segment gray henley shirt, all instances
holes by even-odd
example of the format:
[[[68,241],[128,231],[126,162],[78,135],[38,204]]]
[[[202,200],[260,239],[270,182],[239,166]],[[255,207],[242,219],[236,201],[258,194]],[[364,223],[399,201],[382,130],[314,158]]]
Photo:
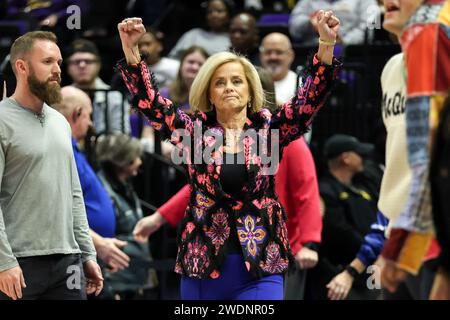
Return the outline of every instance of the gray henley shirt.
[[[71,143],[71,129],[67,121],[59,112],[44,104],[43,111],[45,118],[40,121],[34,112],[22,107],[13,99],[7,98],[0,102],[0,272],[18,265],[16,258],[56,254],[70,254],[81,253],[83,262],[96,259],[96,253],[89,232],[84,203]]]

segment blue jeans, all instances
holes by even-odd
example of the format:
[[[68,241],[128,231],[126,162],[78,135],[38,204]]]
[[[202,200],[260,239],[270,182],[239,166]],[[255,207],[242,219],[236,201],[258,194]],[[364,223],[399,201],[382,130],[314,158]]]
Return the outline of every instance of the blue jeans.
[[[228,254],[222,267],[220,276],[216,279],[197,279],[186,277],[182,277],[181,282],[181,299],[184,300],[283,300],[283,275],[278,274],[257,278],[253,276],[247,271],[242,254]]]

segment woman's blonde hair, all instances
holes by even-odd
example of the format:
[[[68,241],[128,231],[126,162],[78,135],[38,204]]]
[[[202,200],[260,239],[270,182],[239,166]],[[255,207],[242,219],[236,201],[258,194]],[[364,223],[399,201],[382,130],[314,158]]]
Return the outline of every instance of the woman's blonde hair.
[[[209,88],[212,77],[217,69],[224,64],[231,62],[239,62],[243,67],[246,78],[249,85],[249,97],[251,106],[249,111],[252,113],[258,112],[262,109],[264,101],[264,94],[258,74],[255,68],[246,58],[230,52],[221,52],[215,54],[208,58],[199,71],[199,72],[195,78],[190,90],[189,101],[191,108],[191,112],[199,111],[206,112],[211,111],[212,108],[209,97]]]

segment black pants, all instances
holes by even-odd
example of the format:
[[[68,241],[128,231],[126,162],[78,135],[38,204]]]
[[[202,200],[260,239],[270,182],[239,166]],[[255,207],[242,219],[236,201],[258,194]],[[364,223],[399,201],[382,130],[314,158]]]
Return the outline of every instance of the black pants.
[[[60,254],[54,254],[56,255],[39,256],[20,258],[17,259],[24,276],[26,288],[22,288],[22,299],[27,300],[86,300],[85,280],[81,258],[80,254],[70,254],[66,255]],[[0,292],[0,300],[9,300],[11,299],[2,292]]]
[[[296,262],[295,269],[290,272],[292,273],[285,273],[284,300],[304,300],[307,271],[306,269],[300,269]]]

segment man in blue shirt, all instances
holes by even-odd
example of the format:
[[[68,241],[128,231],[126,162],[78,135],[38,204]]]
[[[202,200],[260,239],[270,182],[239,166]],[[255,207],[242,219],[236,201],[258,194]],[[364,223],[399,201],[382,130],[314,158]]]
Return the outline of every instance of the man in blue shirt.
[[[76,144],[85,138],[89,128],[92,124],[91,118],[92,108],[92,104],[90,99],[86,93],[79,89],[71,86],[67,86],[61,89],[62,98],[62,102],[54,107],[65,116],[71,127],[72,131],[72,145],[85,203],[90,232],[99,258],[108,266],[110,272],[114,272],[128,267],[129,257],[120,249],[126,245],[126,242],[114,238],[115,232],[115,215],[112,201],[96,174],[88,162],[85,155],[78,148]]]

